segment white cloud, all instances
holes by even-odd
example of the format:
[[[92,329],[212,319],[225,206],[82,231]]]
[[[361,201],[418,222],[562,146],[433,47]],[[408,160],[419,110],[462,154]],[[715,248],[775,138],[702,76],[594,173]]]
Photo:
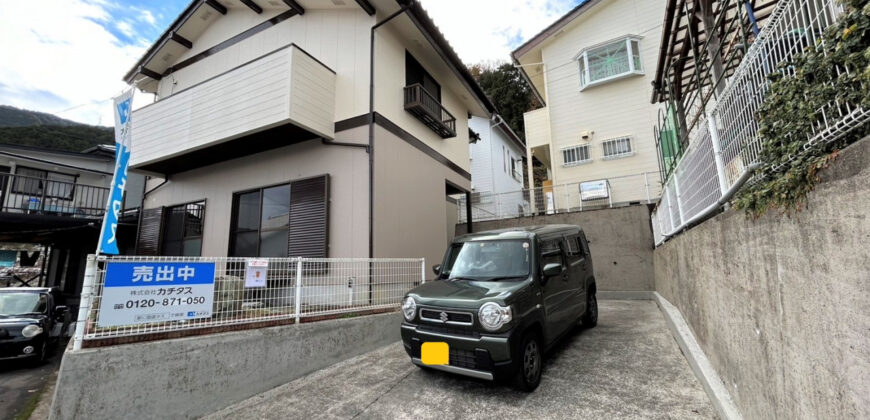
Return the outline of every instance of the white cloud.
[[[0,42],[0,53],[3,63],[0,67],[0,103],[57,114],[64,118],[92,124],[113,125],[113,117],[110,98],[120,93],[127,85],[120,79],[144,52],[146,48],[141,45],[124,45],[100,23],[109,24],[111,16],[107,10],[108,4],[78,0],[29,0],[25,1],[3,1],[0,13],[0,39],[16,42]],[[140,94],[136,102],[149,102],[147,95]],[[115,25],[124,33],[122,22]]]
[[[120,79],[151,44],[146,38],[156,37],[163,9],[153,11],[108,0],[0,0],[0,40],[16,40],[0,42],[0,103],[52,113],[69,119],[92,124],[113,125],[113,117],[110,98],[120,93],[126,86]],[[573,7],[580,0],[423,0],[423,5],[462,59],[467,63],[507,60],[512,49],[533,36]],[[137,91],[134,107],[150,102],[153,97]]]
[[[509,60],[509,52],[538,33],[578,4],[579,0],[422,0],[422,4],[463,61],[467,63],[475,63],[483,61],[502,61]]]
[[[155,16],[153,15],[151,11],[143,9],[144,10],[140,10],[140,14],[139,19],[150,24],[151,25],[156,27],[157,25]]]

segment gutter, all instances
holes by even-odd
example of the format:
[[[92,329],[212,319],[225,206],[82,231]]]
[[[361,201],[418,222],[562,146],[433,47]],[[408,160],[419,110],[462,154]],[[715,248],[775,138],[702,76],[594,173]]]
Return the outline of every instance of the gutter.
[[[756,170],[762,166],[760,163],[754,163],[747,167],[747,169],[740,177],[735,184],[724,193],[720,199],[706,208],[702,211],[686,221],[672,231],[671,233],[663,235],[662,243],[669,239],[685,228],[707,217],[731,200],[734,195],[749,179]]]

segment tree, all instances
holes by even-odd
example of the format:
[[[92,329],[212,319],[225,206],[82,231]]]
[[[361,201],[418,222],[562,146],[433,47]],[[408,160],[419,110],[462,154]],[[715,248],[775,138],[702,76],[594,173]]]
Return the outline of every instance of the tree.
[[[495,105],[499,113],[513,130],[520,138],[525,139],[523,114],[541,106],[533,94],[532,89],[522,77],[518,68],[509,63],[503,62],[484,62],[470,66],[469,70]]]

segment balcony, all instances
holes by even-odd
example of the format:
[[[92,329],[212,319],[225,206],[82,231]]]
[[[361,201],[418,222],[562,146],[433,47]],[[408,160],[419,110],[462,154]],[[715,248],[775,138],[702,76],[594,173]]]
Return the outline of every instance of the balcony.
[[[441,138],[450,138],[456,136],[455,125],[455,119],[440,103],[436,98],[424,89],[419,83],[404,87],[404,109],[411,113],[428,127],[438,134]]]
[[[0,202],[2,206],[0,210],[4,213],[11,213],[27,215],[60,216],[78,218],[99,218],[103,216],[106,206],[109,192],[109,188],[51,180],[43,178],[12,174],[2,176],[5,182],[0,185]]]
[[[295,45],[291,44],[175,93],[155,103],[134,111],[133,116],[131,168],[165,174],[175,173],[320,137],[334,138],[335,73],[330,69]]]

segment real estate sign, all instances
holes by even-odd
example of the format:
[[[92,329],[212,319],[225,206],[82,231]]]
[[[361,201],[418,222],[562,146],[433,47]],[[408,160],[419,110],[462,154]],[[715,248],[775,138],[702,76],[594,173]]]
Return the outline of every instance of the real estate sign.
[[[97,323],[97,327],[105,327],[144,324],[158,322],[186,320],[211,317],[214,298],[215,262],[110,262],[106,265],[106,275]]]

